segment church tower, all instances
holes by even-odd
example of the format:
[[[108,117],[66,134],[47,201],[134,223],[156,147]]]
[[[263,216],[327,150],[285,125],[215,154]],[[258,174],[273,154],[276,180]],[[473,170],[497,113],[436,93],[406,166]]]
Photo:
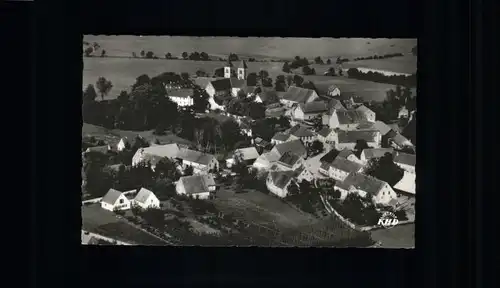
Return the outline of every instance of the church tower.
[[[248,76],[247,73],[248,68],[246,62],[243,60],[242,60],[238,68],[238,74],[237,72],[238,79],[240,79],[245,80],[247,77]]]
[[[224,78],[231,78],[231,69],[233,66],[233,65],[229,59],[229,57],[225,65],[224,70]]]

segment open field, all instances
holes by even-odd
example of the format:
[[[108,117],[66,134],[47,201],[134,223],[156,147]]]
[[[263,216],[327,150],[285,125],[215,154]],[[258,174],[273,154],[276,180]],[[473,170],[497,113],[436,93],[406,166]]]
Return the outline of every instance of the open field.
[[[104,99],[115,99],[122,90],[130,91],[130,86],[134,84],[137,77],[143,74],[153,77],[165,72],[174,72],[179,74],[185,72],[193,75],[198,70],[203,70],[212,76],[215,69],[220,68],[224,66],[224,62],[216,61],[200,61],[178,60],[151,59],[117,58],[107,58],[93,57],[91,58],[83,58],[84,65],[82,86],[83,90],[89,83],[94,85],[99,77],[104,77],[112,82],[113,87],[109,93]],[[278,74],[283,74],[281,70],[284,63],[276,62],[247,62],[249,73],[264,70],[268,71],[273,80]]]
[[[343,66],[345,69],[362,67],[365,68],[376,69],[394,72],[405,73],[411,74],[417,72],[417,57],[410,54],[400,57],[396,57],[384,59],[380,59],[364,60],[348,62],[344,63]]]
[[[82,130],[82,136],[93,136],[97,139],[101,139],[105,140],[108,144],[112,145],[117,144],[122,137],[127,137],[132,139],[139,135],[141,135],[145,140],[152,141],[157,138],[161,144],[176,143],[188,145],[192,143],[189,141],[181,138],[175,135],[171,134],[158,136],[153,134],[153,130],[147,131],[130,131],[115,129],[110,130],[103,127],[85,123],[83,123]]]
[[[230,53],[235,53],[241,56],[252,57],[259,59],[290,59],[296,56],[311,58],[318,56],[332,58],[339,56],[346,58],[394,53],[408,53],[417,43],[417,39],[393,39],[381,38],[377,39],[361,38],[298,38],[230,37],[192,37],[170,36],[145,36],[141,37],[132,35],[126,36],[84,35],[83,40],[89,42],[96,42],[100,44],[101,48],[106,50],[108,55],[119,56],[130,56],[133,51],[139,54],[140,50],[152,51],[160,57],[169,52],[174,56],[179,56],[184,52],[205,52],[210,55],[226,57]]]
[[[390,89],[395,89],[395,85],[388,84],[354,79],[341,76],[332,77],[316,75],[317,76],[305,76],[303,78],[314,82],[315,85],[319,91],[320,95],[325,94],[329,86],[335,84],[339,88],[342,93],[354,94],[364,99],[364,101],[377,101],[377,102],[385,100],[386,96],[386,92]]]
[[[406,225],[399,225],[393,228],[389,229],[382,229],[374,230],[370,232],[371,236],[374,241],[381,242],[382,244],[381,248],[414,248],[415,246],[414,232],[415,232],[415,224],[408,224]]]
[[[166,243],[134,227],[123,220],[120,219],[112,213],[101,208],[99,204],[93,204],[95,205],[82,206],[82,229],[91,232],[115,239],[124,241],[125,242],[132,242],[139,245],[164,245]]]

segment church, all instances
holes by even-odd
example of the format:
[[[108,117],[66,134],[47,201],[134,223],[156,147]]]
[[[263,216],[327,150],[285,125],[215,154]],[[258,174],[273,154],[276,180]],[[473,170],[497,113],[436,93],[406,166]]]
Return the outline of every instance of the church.
[[[210,97],[229,94],[236,96],[240,90],[243,90],[247,95],[253,93],[256,87],[254,82],[252,86],[248,85],[248,67],[245,60],[241,61],[237,69],[237,77],[232,77],[233,71],[233,64],[228,60],[224,67],[224,78],[217,79],[212,81],[207,85],[206,90]]]

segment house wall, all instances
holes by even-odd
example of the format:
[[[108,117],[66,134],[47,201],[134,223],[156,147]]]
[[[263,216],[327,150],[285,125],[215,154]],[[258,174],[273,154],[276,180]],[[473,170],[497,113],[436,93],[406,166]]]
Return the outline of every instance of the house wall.
[[[183,97],[169,96],[169,98],[179,106],[181,107],[190,106],[194,105],[194,102],[192,97]]]
[[[375,203],[380,204],[387,204],[393,199],[397,199],[397,195],[393,189],[386,183],[382,188],[374,199],[373,199]]]
[[[394,163],[398,166],[404,170],[410,173],[415,173],[415,167],[410,165],[399,163]]]
[[[341,150],[345,149],[354,150],[354,148],[356,145],[356,143],[340,143],[336,142],[335,145],[336,149],[340,151]]]
[[[201,199],[206,200],[204,199],[209,199],[210,195],[210,192],[201,192],[203,193],[199,193],[191,194],[193,198],[197,199]]]
[[[237,93],[242,89],[240,88],[233,88],[232,87],[231,92],[233,96],[237,96]]]
[[[303,170],[301,174],[297,177],[297,180],[299,183],[304,180],[311,182],[314,178],[313,174],[309,171],[306,169],[304,170]]]
[[[284,198],[286,197],[288,193],[287,189],[288,185],[286,185],[284,189],[282,189],[274,185],[272,181],[271,176],[269,175],[266,181],[266,185],[269,191],[279,197]]]
[[[344,181],[345,179],[345,178],[350,174],[346,172],[332,167],[330,167],[329,172],[329,177],[334,179],[338,181]]]
[[[301,108],[300,107],[299,105],[298,107],[293,110],[292,115],[294,119],[303,120],[305,119],[305,115]]]
[[[179,195],[186,195],[186,191],[184,186],[182,182],[182,181],[179,180],[176,184],[176,193]]]
[[[329,127],[333,129],[338,128],[340,124],[338,118],[337,114],[335,112],[331,114],[328,120],[329,121],[328,123]]]
[[[366,117],[367,115],[367,120],[371,122],[375,122],[376,120],[376,116],[375,112],[371,111],[366,111],[368,112],[365,112]]]
[[[210,97],[213,97],[215,94],[215,90],[212,84],[210,82],[205,89],[205,90]]]
[[[139,201],[134,201],[130,204],[134,204],[137,205],[143,209],[154,208],[158,208],[160,207],[160,203],[158,199],[155,196],[151,195],[146,199],[145,203],[137,202]]]
[[[327,95],[333,97],[338,96],[340,95],[340,91],[339,88],[335,88],[333,91],[329,91],[328,90]]]
[[[227,78],[231,78],[231,67],[224,67],[224,77]]]
[[[117,150],[119,151],[123,151],[125,148],[125,144],[122,138],[119,143],[117,145]]]

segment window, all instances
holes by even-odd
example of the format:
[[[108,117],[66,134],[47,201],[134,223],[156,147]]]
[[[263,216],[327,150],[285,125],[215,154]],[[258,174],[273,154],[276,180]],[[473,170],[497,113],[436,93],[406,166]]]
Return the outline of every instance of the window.
[[[119,204],[123,204],[124,202],[123,198],[122,200],[121,198],[119,201]]]

